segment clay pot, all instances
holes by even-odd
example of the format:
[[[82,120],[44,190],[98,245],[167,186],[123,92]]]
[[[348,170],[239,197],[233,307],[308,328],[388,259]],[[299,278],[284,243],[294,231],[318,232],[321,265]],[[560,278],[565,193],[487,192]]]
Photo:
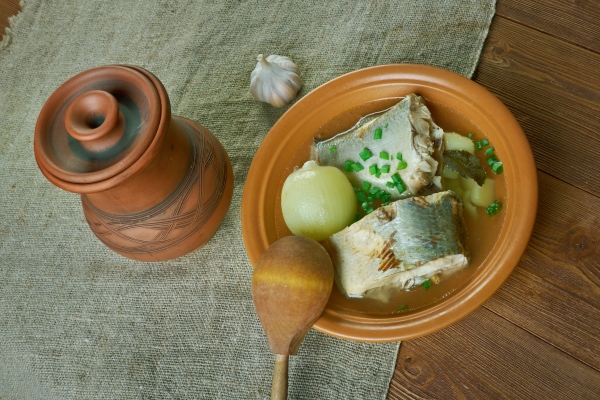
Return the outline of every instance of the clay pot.
[[[161,261],[179,257],[204,245],[218,229],[229,207],[233,189],[233,173],[229,157],[220,142],[204,127],[184,118],[172,115],[168,95],[160,81],[148,71],[134,66],[115,65],[96,68],[80,73],[63,84],[50,96],[40,113],[35,130],[34,151],[39,168],[49,181],[65,190],[80,194],[85,216],[94,234],[111,249],[125,257],[145,261]]]

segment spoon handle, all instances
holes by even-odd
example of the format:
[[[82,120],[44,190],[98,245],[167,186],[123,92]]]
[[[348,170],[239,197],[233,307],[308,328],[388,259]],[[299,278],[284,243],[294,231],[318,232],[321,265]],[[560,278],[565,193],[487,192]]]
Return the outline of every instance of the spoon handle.
[[[287,400],[288,384],[288,369],[289,355],[276,354],[274,369],[273,379],[272,383],[271,400]]]

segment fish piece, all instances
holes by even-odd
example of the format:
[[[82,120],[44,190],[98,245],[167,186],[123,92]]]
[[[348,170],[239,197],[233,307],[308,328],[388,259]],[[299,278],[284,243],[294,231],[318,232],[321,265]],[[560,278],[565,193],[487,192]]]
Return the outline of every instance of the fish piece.
[[[441,155],[443,151],[443,130],[434,123],[423,98],[414,94],[409,94],[405,98],[385,112],[364,117],[351,129],[324,141],[315,141],[310,156],[321,165],[334,166],[344,171],[345,161],[359,162],[364,168],[360,171],[346,172],[348,178],[356,187],[366,181],[379,188],[386,189],[386,182],[391,182],[393,174],[397,172],[408,190],[402,193],[392,189],[392,200],[414,196],[426,188],[434,186],[441,190]],[[385,165],[389,165],[390,169],[388,173],[381,173],[379,177],[372,175],[370,169],[373,164],[380,168]],[[363,161],[359,155],[365,147],[372,153],[372,157]],[[402,153],[402,161],[406,162],[406,168],[398,170],[399,161],[396,157],[397,153]],[[379,157],[380,152],[388,152],[390,160],[386,160]],[[375,139],[375,129],[381,129],[381,139]]]
[[[460,197],[450,190],[425,196],[420,196],[396,201],[387,206],[381,207],[345,229],[331,236],[325,244],[334,264],[336,282],[342,293],[349,297],[363,297],[368,290],[391,284],[402,289],[408,289],[443,271],[462,268],[468,265],[470,255],[466,245],[467,233],[463,218],[463,209]]]

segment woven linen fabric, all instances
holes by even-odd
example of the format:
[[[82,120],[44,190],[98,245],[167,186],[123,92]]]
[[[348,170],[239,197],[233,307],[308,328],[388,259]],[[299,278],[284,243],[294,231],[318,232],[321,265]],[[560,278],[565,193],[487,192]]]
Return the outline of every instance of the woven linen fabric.
[[[252,269],[245,252],[240,221],[242,193],[249,165],[265,134],[285,110],[254,101],[249,92],[249,78],[259,53],[287,55],[299,65],[304,84],[299,96],[340,75],[363,67],[392,63],[422,63],[449,69],[469,77],[474,72],[495,8],[495,0],[347,1],[153,1],[60,0],[23,2],[23,12],[14,20],[0,47],[0,399],[258,399],[269,398],[274,359],[253,308],[250,285]],[[216,135],[231,156],[235,177],[232,205],[220,229],[205,247],[179,259],[158,263],[142,263],[123,258],[104,247],[86,225],[78,195],[62,191],[48,182],[38,170],[33,154],[33,133],[39,111],[50,94],[68,78],[91,67],[116,63],[136,64],[151,71],[162,81],[170,96],[173,113],[200,122]],[[400,344],[364,344],[337,339],[311,330],[290,365],[289,397],[293,399],[385,399]]]

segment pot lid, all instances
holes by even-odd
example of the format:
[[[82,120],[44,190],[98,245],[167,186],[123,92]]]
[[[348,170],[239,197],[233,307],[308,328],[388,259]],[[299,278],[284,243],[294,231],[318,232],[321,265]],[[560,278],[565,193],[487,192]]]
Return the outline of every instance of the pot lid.
[[[35,129],[34,148],[36,159],[41,170],[50,181],[63,189],[81,193],[102,190],[113,186],[142,167],[138,166],[126,174],[122,173],[137,163],[154,141],[161,140],[170,116],[170,107],[166,92],[158,80],[149,72],[137,67],[114,65],[90,69],[75,76],[64,83],[51,95],[41,110]],[[115,179],[121,175],[123,179]]]

